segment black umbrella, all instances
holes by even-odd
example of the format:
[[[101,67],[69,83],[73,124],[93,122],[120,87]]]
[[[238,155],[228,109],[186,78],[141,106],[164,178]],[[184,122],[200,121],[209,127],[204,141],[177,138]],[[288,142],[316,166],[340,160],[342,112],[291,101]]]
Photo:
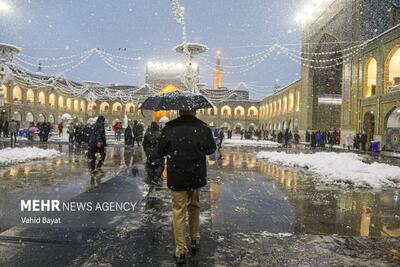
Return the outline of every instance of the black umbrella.
[[[203,95],[187,92],[175,91],[168,93],[163,93],[153,96],[149,97],[144,101],[140,107],[140,109],[145,110],[151,110],[155,111],[166,110],[178,110],[193,111],[198,109],[209,108],[213,107],[211,103]]]

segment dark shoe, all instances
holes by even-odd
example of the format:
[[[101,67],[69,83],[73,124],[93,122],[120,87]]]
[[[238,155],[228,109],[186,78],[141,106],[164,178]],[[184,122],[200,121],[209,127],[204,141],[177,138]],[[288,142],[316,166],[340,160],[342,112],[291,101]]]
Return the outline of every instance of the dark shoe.
[[[175,256],[176,264],[181,265],[186,264],[186,254],[181,254],[183,255]]]
[[[191,251],[193,252],[197,252],[200,248],[200,244],[199,240],[192,240],[191,243]]]

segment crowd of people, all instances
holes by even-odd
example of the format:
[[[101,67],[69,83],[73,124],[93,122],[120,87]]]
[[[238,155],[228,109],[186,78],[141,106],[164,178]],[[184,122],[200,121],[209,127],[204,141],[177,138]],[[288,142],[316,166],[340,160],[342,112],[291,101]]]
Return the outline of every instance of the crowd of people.
[[[140,121],[134,120],[134,121],[131,128],[131,126],[129,122],[128,125],[125,129],[124,133],[124,137],[125,145],[135,146],[135,142],[137,145],[138,146],[140,146],[143,141],[144,124]]]
[[[35,124],[31,121],[27,127],[21,128],[20,122],[13,119],[9,120],[11,121],[0,122],[0,136],[7,138],[10,138],[11,143],[15,144],[19,137],[26,137],[28,141],[33,141],[37,139],[41,142],[48,142],[49,137],[52,131],[53,131],[53,127],[51,123],[47,122],[39,122]]]
[[[310,147],[311,149],[315,149],[317,147],[324,147],[328,144],[331,149],[334,145],[339,145],[340,143],[340,131],[335,130],[333,131],[321,131],[319,130],[315,132],[314,131],[310,133],[309,131],[306,131],[305,135],[305,139],[306,143],[310,143]]]
[[[354,135],[348,134],[346,137],[346,145],[349,151],[353,149],[356,150],[366,151],[371,148],[367,147],[368,142],[368,138],[367,134],[363,133],[361,134],[357,133],[357,134],[353,136]]]

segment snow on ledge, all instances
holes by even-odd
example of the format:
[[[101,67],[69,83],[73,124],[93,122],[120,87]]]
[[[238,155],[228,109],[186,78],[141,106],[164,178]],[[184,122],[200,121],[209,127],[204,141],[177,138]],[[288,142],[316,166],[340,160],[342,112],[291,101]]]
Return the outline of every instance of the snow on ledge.
[[[7,165],[26,162],[31,160],[48,159],[52,159],[56,157],[61,155],[61,153],[54,149],[43,149],[35,147],[24,147],[22,148],[6,148],[0,150],[0,165]]]
[[[253,147],[279,147],[280,145],[281,144],[272,141],[264,140],[256,141],[258,140],[252,140],[228,139],[224,139],[222,145],[225,146],[234,146]]]
[[[289,154],[285,152],[272,152],[264,151],[257,153],[257,158],[264,159],[268,162],[291,167],[299,167],[306,168],[318,175],[318,179],[330,183],[351,184],[358,187],[370,187],[378,189],[384,187],[391,187],[400,188],[400,167],[376,162],[369,164],[362,162],[362,156],[352,153],[319,152],[312,154]]]

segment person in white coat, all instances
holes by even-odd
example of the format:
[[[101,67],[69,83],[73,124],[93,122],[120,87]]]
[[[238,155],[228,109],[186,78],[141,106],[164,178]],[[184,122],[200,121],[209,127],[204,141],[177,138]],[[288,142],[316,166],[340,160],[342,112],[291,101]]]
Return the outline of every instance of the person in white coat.
[[[346,137],[346,144],[349,151],[351,151],[349,150],[353,147],[354,143],[354,139],[352,135],[352,134],[349,133]]]

